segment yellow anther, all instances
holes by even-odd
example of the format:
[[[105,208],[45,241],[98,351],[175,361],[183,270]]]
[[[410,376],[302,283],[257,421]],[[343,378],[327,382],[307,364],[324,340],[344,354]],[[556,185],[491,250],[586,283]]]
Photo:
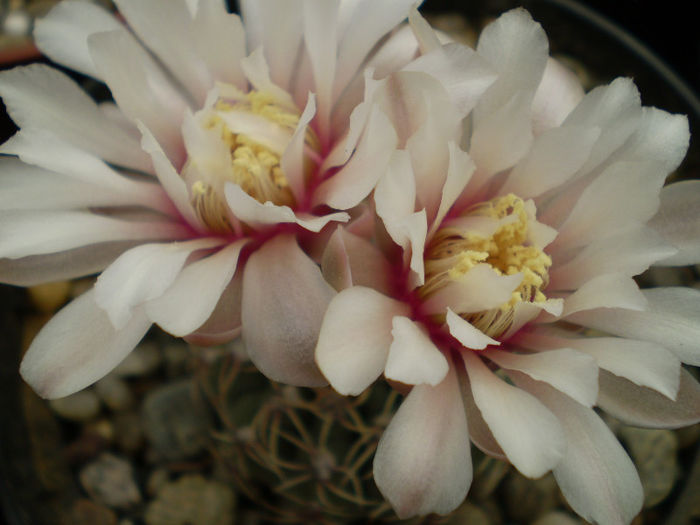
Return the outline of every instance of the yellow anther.
[[[542,290],[548,283],[548,270],[552,263],[551,258],[538,247],[530,243],[529,222],[535,217],[529,217],[525,202],[513,194],[508,195],[486,202],[467,210],[464,216],[483,217],[498,220],[500,224],[492,235],[484,236],[464,230],[457,226],[438,229],[426,252],[425,266],[426,280],[419,292],[425,298],[453,281],[459,280],[477,264],[488,264],[498,275],[510,275],[522,273],[523,278],[519,286],[513,291],[511,299],[497,308],[488,311],[461,315],[492,338],[506,332],[512,322],[513,310],[516,304],[522,302],[541,303],[547,299]]]
[[[268,146],[269,142],[263,137],[233,132],[226,123],[228,118],[235,119],[235,114],[251,114],[264,119],[277,126],[274,136],[277,142],[287,137],[290,141],[298,125],[300,116],[296,110],[281,106],[271,94],[253,90],[246,94],[239,92],[234,98],[217,100],[200,121],[200,125],[222,141],[224,148],[230,150],[230,159],[212,170],[198,162],[197,170],[190,171],[199,175],[190,179],[192,200],[202,219],[212,229],[224,232],[231,231],[223,191],[224,183],[231,182],[237,184],[252,197],[262,203],[271,202],[277,205],[293,206],[296,200],[282,169],[279,148],[275,151]],[[318,139],[309,127],[305,137],[305,147],[318,151]]]

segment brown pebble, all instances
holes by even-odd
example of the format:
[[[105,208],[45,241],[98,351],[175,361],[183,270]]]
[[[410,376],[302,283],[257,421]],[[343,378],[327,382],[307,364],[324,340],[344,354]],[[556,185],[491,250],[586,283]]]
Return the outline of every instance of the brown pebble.
[[[82,486],[92,499],[114,508],[129,508],[141,501],[141,495],[134,479],[132,466],[129,462],[108,453],[102,453],[97,460],[87,465],[80,471],[79,476]]]
[[[157,498],[148,505],[145,515],[145,521],[147,525],[233,525],[234,521],[235,497],[233,491],[226,485],[217,482],[204,479],[201,475],[186,475],[174,482],[165,484],[159,491]]]
[[[74,502],[69,514],[69,522],[65,525],[117,525],[117,515],[109,508],[85,498],[81,498]]]

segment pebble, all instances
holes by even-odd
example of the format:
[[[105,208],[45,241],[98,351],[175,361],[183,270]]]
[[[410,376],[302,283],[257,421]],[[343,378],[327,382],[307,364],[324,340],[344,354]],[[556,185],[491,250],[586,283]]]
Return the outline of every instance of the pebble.
[[[69,280],[36,285],[28,288],[29,296],[33,305],[42,313],[52,313],[65,303],[69,296],[71,286]]]
[[[151,472],[146,483],[146,489],[147,493],[151,496],[155,496],[170,480],[170,475],[167,469],[161,468],[157,468]]]
[[[96,393],[105,405],[114,411],[123,411],[134,405],[134,396],[127,383],[115,374],[110,374],[96,383],[94,388]]]
[[[75,485],[75,479],[69,467],[65,453],[65,444],[62,440],[62,433],[58,418],[45,401],[37,396],[28,386],[24,385],[21,390],[24,413],[24,422],[27,428],[29,438],[26,444],[28,456],[13,458],[7,457],[9,467],[13,461],[20,461],[22,465],[31,457],[33,469],[37,476],[42,489],[48,493],[57,493],[61,491],[71,490]],[[15,424],[11,421],[4,424]],[[10,429],[3,428],[8,431],[8,437]]]
[[[147,341],[140,344],[113,370],[112,374],[124,377],[136,377],[148,375],[160,366],[162,359],[161,353],[158,345],[155,342]]]
[[[576,518],[565,513],[560,511],[552,511],[542,516],[532,523],[532,525],[580,525],[582,522]]]
[[[226,485],[213,481],[205,480],[201,475],[185,475],[176,481],[168,483],[159,490],[157,498],[148,505],[145,514],[145,521],[147,525],[233,525],[234,520],[235,497],[232,490]]]
[[[87,421],[95,417],[100,411],[100,401],[95,392],[91,389],[86,389],[68,396],[50,401],[51,408],[60,416],[66,419],[79,422]]]
[[[113,419],[115,440],[119,448],[126,453],[131,454],[136,453],[142,445],[144,438],[143,426],[138,412],[130,411],[123,411],[115,414]]]
[[[446,525],[491,525],[494,523],[486,512],[471,502],[467,501],[450,515]]]
[[[621,436],[627,445],[631,455],[637,467],[644,490],[645,498],[644,507],[649,508],[655,506],[666,498],[673,488],[679,469],[677,458],[678,442],[676,435],[671,430],[651,429],[645,429],[625,426],[621,430]]]
[[[114,429],[112,423],[108,420],[101,420],[91,422],[83,426],[82,431],[76,440],[72,441],[65,449],[66,458],[72,463],[82,463],[92,459],[111,445],[114,437]]]
[[[81,498],[74,502],[69,514],[70,525],[117,525],[117,516],[114,511],[87,498]]]
[[[193,456],[202,451],[208,442],[210,429],[207,408],[199,399],[194,397],[195,388],[192,380],[182,380],[152,390],[143,400],[141,416],[145,435],[155,451],[158,457],[168,460],[178,460]]]
[[[130,508],[141,501],[141,495],[135,481],[131,464],[125,460],[108,453],[103,453],[94,461],[85,466],[79,473],[79,478],[82,485],[91,498],[113,508]]]

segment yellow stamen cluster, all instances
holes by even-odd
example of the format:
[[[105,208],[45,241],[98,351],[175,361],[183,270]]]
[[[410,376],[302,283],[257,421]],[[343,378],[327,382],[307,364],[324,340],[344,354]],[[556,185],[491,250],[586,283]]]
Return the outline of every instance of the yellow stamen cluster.
[[[512,322],[513,310],[516,304],[522,302],[541,303],[547,299],[542,290],[548,283],[548,270],[552,263],[551,258],[540,249],[529,242],[529,217],[524,200],[512,194],[501,197],[481,204],[468,210],[464,216],[479,218],[483,217],[499,220],[500,224],[494,233],[487,237],[462,229],[458,226],[446,227],[437,231],[426,252],[425,262],[426,280],[419,292],[424,298],[447,285],[451,281],[457,281],[477,264],[488,264],[497,274],[504,275],[523,274],[522,282],[512,293],[511,299],[497,308],[482,312],[460,315],[490,336],[495,338],[505,332]]]
[[[230,153],[230,161],[225,169],[219,168],[216,173],[206,173],[199,179],[192,181],[191,192],[193,203],[203,221],[213,230],[223,232],[232,231],[226,203],[222,195],[223,186],[227,182],[238,184],[246,193],[261,203],[271,202],[277,205],[294,206],[295,199],[281,165],[281,154],[267,146],[264,137],[256,137],[232,132],[223,116],[227,113],[244,113],[261,117],[277,127],[276,135],[291,138],[298,124],[300,116],[296,111],[279,105],[272,95],[253,90],[232,101],[219,99],[215,104],[202,124],[204,128],[211,131],[220,138]],[[306,146],[318,151],[318,139],[309,127],[305,138]]]

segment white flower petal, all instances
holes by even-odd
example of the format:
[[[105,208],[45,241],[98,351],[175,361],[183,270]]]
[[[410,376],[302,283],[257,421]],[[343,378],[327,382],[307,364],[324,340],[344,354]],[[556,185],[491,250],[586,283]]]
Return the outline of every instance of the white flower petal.
[[[530,108],[526,103],[524,95],[519,93],[489,114],[484,116],[475,126],[471,139],[470,155],[478,167],[477,177],[473,177],[471,182],[476,188],[484,182],[486,177],[511,167],[523,158],[531,150],[533,139],[531,125]]]
[[[510,461],[520,472],[529,477],[539,477],[554,467],[563,457],[566,447],[564,433],[556,417],[536,399],[528,393],[505,382],[492,373],[481,360],[471,350],[462,353],[476,403],[493,434]]]
[[[482,119],[510,103],[515,93],[520,92],[525,95],[521,105],[529,107],[544,72],[548,56],[548,45],[547,38],[540,24],[533,21],[529,13],[521,8],[506,12],[482,31],[478,42],[477,51],[498,72],[498,78],[481,99],[475,111],[475,124],[480,127]]]
[[[180,224],[167,221],[146,220],[140,221],[122,220],[81,211],[14,211],[4,213],[0,212],[0,256],[14,259],[34,255],[50,254],[93,244],[117,241],[175,239],[190,236],[187,228]]]
[[[25,164],[14,158],[0,158],[0,210],[30,210],[84,208],[89,207],[133,205],[140,201],[146,203],[146,197],[157,207],[168,209],[169,201],[160,187],[154,184],[136,183],[126,191],[116,191],[112,188],[91,184],[60,175],[46,170]]]
[[[446,308],[450,307],[454,311],[461,313],[472,313],[497,307],[510,299],[512,293],[519,285],[523,277],[520,273],[508,276],[503,276],[496,273],[490,265],[484,264],[478,264],[471,269],[458,281],[453,281],[437,291],[424,301],[425,311],[429,313],[444,313]]]
[[[584,97],[584,91],[576,74],[558,61],[550,57],[547,62],[542,79],[537,89],[532,104],[533,118],[533,130],[536,136],[547,130],[560,126],[569,114]]]
[[[355,150],[365,128],[374,104],[375,93],[384,83],[373,78],[374,71],[370,68],[366,68],[362,78],[364,82],[364,101],[346,108],[346,97],[341,98],[340,103],[346,114],[350,114],[349,121],[342,120],[337,123],[334,119],[333,129],[339,130],[339,137],[335,141],[335,145],[327,155],[320,168],[320,172],[324,173],[332,168],[344,165]]]
[[[654,389],[673,399],[678,389],[680,362],[676,356],[658,344],[643,341],[613,337],[570,337],[568,333],[547,328],[540,328],[529,332],[523,332],[517,335],[516,343],[524,347],[540,351],[561,348],[573,348],[591,355],[596,361],[599,367],[640,385]]]
[[[469,432],[470,438],[476,447],[486,454],[503,461],[507,461],[507,457],[493,435],[488,425],[482,416],[481,412],[475,403],[467,373],[460,371],[458,377],[460,384],[460,388],[469,426]]]
[[[643,292],[648,302],[648,308],[644,311],[637,311],[622,309],[600,309],[577,313],[568,319],[573,322],[612,334],[633,339],[642,339],[656,343],[671,351],[685,363],[700,366],[700,325],[696,322],[700,317],[700,290],[680,287],[668,287],[645,290]]]
[[[64,66],[95,78],[101,79],[93,64],[87,45],[87,37],[93,33],[123,29],[122,24],[110,13],[102,7],[96,4],[73,0],[57,3],[46,16],[35,23],[34,38],[37,47],[52,60]]]
[[[389,294],[391,290],[391,280],[392,268],[380,250],[372,243],[365,238],[352,233],[342,226],[338,226],[326,245],[321,261],[321,267],[325,280],[338,291],[354,285],[369,287],[383,294]]]
[[[161,185],[168,195],[179,212],[189,225],[199,232],[205,230],[202,222],[191,204],[188,190],[184,180],[179,175],[168,157],[156,138],[146,126],[142,123],[138,121],[138,127],[142,134],[142,147],[150,156],[158,179]]]
[[[564,309],[561,315],[565,317],[577,312],[599,308],[624,308],[634,310],[644,310],[647,302],[634,280],[630,277],[618,274],[604,274],[593,278],[585,283],[564,300]]]
[[[192,31],[192,16],[184,0],[151,0],[147,2],[140,0],[115,0],[117,7],[139,39],[153,52],[182,84],[199,104],[203,103],[213,82],[205,63],[197,54]]]
[[[548,298],[545,302],[539,303],[520,302],[515,305],[513,315],[513,320],[509,329],[499,338],[503,340],[507,340],[515,334],[524,326],[528,323],[538,321],[539,316],[545,312],[549,315],[548,320],[552,316],[556,318],[560,316],[563,308],[563,299],[554,298],[556,299]]]
[[[512,192],[524,199],[535,197],[563,183],[581,168],[588,157],[594,144],[600,135],[600,129],[593,127],[568,126],[568,127],[554,128],[543,133],[535,139],[527,156],[515,166],[499,193],[506,194]]]
[[[316,111],[315,95],[310,92],[306,106],[299,119],[299,122],[293,135],[280,159],[280,166],[288,182],[290,188],[297,202],[301,201],[304,197],[305,189],[306,185],[304,159],[305,140],[309,122],[314,118]]]
[[[404,234],[396,226],[415,212],[416,189],[414,176],[409,153],[404,150],[396,150],[392,154],[387,171],[379,180],[374,191],[374,198],[377,214],[383,221],[388,233],[398,245],[403,246],[406,240]]]
[[[401,72],[393,74],[384,80],[376,91],[375,101],[390,120],[398,137],[398,146],[410,153],[413,171],[415,175],[419,207],[426,207],[429,217],[433,217],[437,211],[450,157],[447,142],[460,135],[460,119],[449,99],[444,87],[438,80],[422,72]]]
[[[338,42],[338,11],[341,0],[304,0],[303,6],[304,22],[304,40],[312,68],[315,87],[314,91],[318,99],[319,110],[317,120],[318,130],[321,137],[328,137],[329,133],[330,119],[333,103],[333,85],[336,72],[337,56],[337,49],[334,43]]]
[[[645,226],[641,226],[620,234],[596,240],[587,245],[571,260],[553,267],[550,272],[550,288],[556,290],[574,290],[596,276],[603,274],[620,274],[630,276],[637,275],[644,271],[653,263],[674,254],[676,250],[668,245],[651,229]]]
[[[395,316],[392,321],[392,329],[391,333],[393,338],[385,367],[385,376],[389,379],[412,385],[428,384],[434,387],[442,382],[448,372],[449,366],[447,359],[431,340],[422,328],[406,317]]]
[[[224,191],[229,207],[237,218],[251,226],[260,228],[281,223],[295,223],[310,231],[318,232],[331,221],[346,222],[351,217],[343,211],[319,217],[301,214],[297,215],[287,206],[278,206],[269,201],[263,204],[244,192],[242,188],[236,184],[226,183]]]
[[[348,126],[348,120],[354,109],[362,103],[368,73],[373,78],[382,79],[397,71],[414,59],[418,51],[418,43],[409,25],[402,25],[397,28],[391,34],[368,60],[363,67],[364,71],[363,75],[358,74],[336,102],[332,116],[332,129],[337,131],[337,137],[342,137]],[[364,100],[370,100],[371,97],[364,97]]]
[[[392,341],[392,320],[395,316],[408,314],[409,306],[384,296],[369,288],[355,286],[340,292],[329,304],[321,328],[316,349],[316,362],[335,390],[344,395],[358,395],[374,381],[383,371]]]
[[[424,72],[438,79],[447,91],[452,103],[459,111],[460,116],[466,116],[476,105],[483,93],[493,84],[497,77],[495,71],[482,57],[467,46],[450,43],[418,58],[405,66],[402,70]]]
[[[245,34],[242,23],[238,15],[227,13],[224,3],[219,0],[199,0],[192,27],[192,38],[194,47],[199,56],[204,62],[214,80],[232,84],[242,89],[246,88],[247,84],[240,65],[246,51]]]
[[[108,315],[115,328],[119,330],[125,326],[131,317],[134,308],[161,295],[174,281],[180,272],[190,254],[197,250],[212,248],[223,241],[211,238],[177,243],[144,244],[127,251],[111,264],[100,276],[95,285],[95,301]]]
[[[44,130],[66,142],[92,153],[114,164],[129,167],[146,172],[151,170],[150,161],[141,149],[138,141],[106,117],[90,97],[79,88],[77,84],[64,74],[44,65],[37,64],[1,72],[0,77],[0,94],[7,109],[14,122],[22,129]]]
[[[622,525],[628,524],[641,509],[643,501],[643,490],[634,465],[608,427],[593,410],[582,406],[543,383],[537,383],[521,375],[514,376],[516,383],[536,395],[559,419],[565,432],[568,445],[564,457],[553,470],[554,476],[565,497],[574,510],[585,519],[594,523]]]
[[[264,50],[266,60],[270,67],[273,82],[284,89],[288,89],[297,63],[297,56],[302,47],[303,25],[303,3],[299,0],[275,0],[263,2],[256,0],[243,0],[241,5],[246,31],[249,41],[249,49],[256,49],[260,47]],[[335,41],[323,44],[335,50]]]
[[[595,404],[598,394],[598,368],[595,361],[591,356],[570,348],[557,349],[531,354],[520,354],[492,349],[485,351],[484,355],[500,367],[521,372],[538,381],[543,381],[585,406],[591,407]]]
[[[229,110],[217,112],[216,115],[221,118],[230,132],[236,134],[240,134],[254,137],[259,144],[271,150],[278,155],[282,155],[290,143],[290,135],[288,131],[276,123],[262,115],[257,114],[244,110]]]
[[[442,45],[435,30],[430,25],[420,14],[417,8],[418,6],[414,4],[409,13],[409,23],[419,44],[421,56],[440,48]]]
[[[376,107],[372,110],[360,141],[354,154],[346,165],[319,186],[314,196],[314,204],[326,204],[333,208],[344,210],[354,207],[371,192],[379,179],[386,171],[393,151],[397,143],[396,134],[388,118]]]
[[[296,110],[296,106],[290,94],[274,82],[270,77],[270,69],[263,53],[262,48],[256,48],[250,55],[241,59],[240,63],[243,71],[252,86],[259,91],[271,94],[281,106]],[[276,2],[279,6],[284,2]],[[292,2],[286,2],[291,7]]]
[[[440,203],[435,217],[430,228],[428,236],[431,237],[434,232],[441,226],[443,220],[466,186],[470,179],[476,167],[474,163],[466,152],[462,151],[453,141],[448,142],[449,156],[449,165],[445,182],[442,189],[442,193]]]
[[[242,313],[243,339],[251,359],[261,372],[271,379],[297,386],[321,386],[327,384],[314,362],[314,350],[325,311],[335,292],[325,281],[317,265],[300,249],[294,236],[286,234],[274,237],[252,254],[246,263],[243,278]]]
[[[662,236],[664,240],[678,249],[677,253],[656,263],[663,266],[681,266],[700,262],[700,212],[700,208],[697,204],[700,198],[700,181],[690,180],[672,184],[663,188],[660,195],[661,205],[656,215],[650,220],[649,225]]]
[[[126,116],[135,121],[142,121],[154,135],[167,153],[169,159],[178,167],[183,163],[185,155],[180,130],[186,103],[151,57],[126,30],[92,34],[88,39],[90,53],[97,69],[108,86],[115,100]]]
[[[173,205],[161,187],[150,182],[137,181],[122,176],[94,155],[67,143],[45,131],[30,128],[18,132],[0,147],[0,153],[18,155],[26,164],[21,163],[14,159],[0,159],[3,169],[3,185],[7,185],[0,200],[6,201],[7,207],[0,203],[0,209],[87,207],[110,206],[142,206],[160,211],[170,215],[177,215]],[[13,192],[23,191],[23,195],[12,196]]]
[[[562,250],[587,245],[596,240],[622,233],[647,222],[657,211],[659,204],[659,192],[667,175],[657,162],[619,162],[610,166],[585,189],[563,225],[559,229],[559,235],[555,243],[556,248]],[[625,206],[620,206],[620,202],[626,202]]]
[[[570,341],[569,346],[588,353],[594,357],[601,368],[627,379],[640,386],[651,388],[670,398],[675,400],[679,388],[680,360],[673,354],[661,346],[654,343],[621,338],[583,338]]]
[[[238,260],[241,250],[249,240],[241,239],[211,255],[189,264],[182,270],[173,283],[163,294],[145,304],[145,312],[152,321],[171,334],[180,337],[190,334],[204,324],[213,312],[223,292],[232,279],[237,267]]]
[[[639,123],[635,131],[613,158],[617,160],[636,162],[653,162],[661,165],[660,171],[665,175],[670,173],[678,167],[685,156],[689,144],[690,136],[688,120],[685,115],[674,115],[653,107],[643,107]]]
[[[649,388],[641,387],[621,377],[602,371],[600,375],[600,391],[598,401],[599,406],[615,417],[630,425],[651,428],[680,428],[700,422],[700,385],[687,370],[681,369],[679,387],[675,400],[671,400],[667,397]]]
[[[57,398],[66,396],[84,388],[103,377],[120,363],[146,333],[151,324],[142,312],[135,312],[129,323],[120,330],[115,330],[105,312],[95,304],[94,291],[89,291],[70,303],[56,314],[44,327],[35,338],[21,363],[20,372],[25,381],[41,396],[47,398]]]
[[[579,172],[583,174],[588,173],[600,164],[625,143],[638,127],[642,113],[639,93],[631,78],[618,78],[608,85],[595,88],[588,93],[564,121],[563,126],[578,126],[597,127],[601,129],[601,135],[592,150],[589,159]]]
[[[480,350],[485,348],[489,345],[500,345],[500,342],[489,337],[461,317],[456,314],[448,307],[446,317],[446,323],[452,336],[456,338],[465,348],[470,349]]]
[[[239,265],[232,279],[221,294],[212,314],[196,331],[184,336],[185,340],[193,344],[207,346],[227,343],[240,336],[241,330],[241,314],[243,267]]]
[[[135,245],[135,241],[124,241],[122,242],[105,242],[45,255],[32,255],[16,259],[0,258],[0,281],[4,283],[19,286],[31,286],[42,283],[66,280],[98,273],[105,268],[122,253]]]
[[[391,2],[377,2],[373,0],[359,0],[356,4],[342,34],[342,38],[338,46],[338,70],[334,90],[334,98],[337,98],[354,76],[367,55],[379,40],[408,16],[410,8],[415,4],[415,0],[398,0]]]
[[[456,508],[464,499],[472,480],[472,470],[467,423],[455,372],[451,370],[439,386],[421,385],[414,387],[400,407],[380,440],[373,464],[375,480],[379,489],[392,505],[401,519],[430,513],[447,514]]]

